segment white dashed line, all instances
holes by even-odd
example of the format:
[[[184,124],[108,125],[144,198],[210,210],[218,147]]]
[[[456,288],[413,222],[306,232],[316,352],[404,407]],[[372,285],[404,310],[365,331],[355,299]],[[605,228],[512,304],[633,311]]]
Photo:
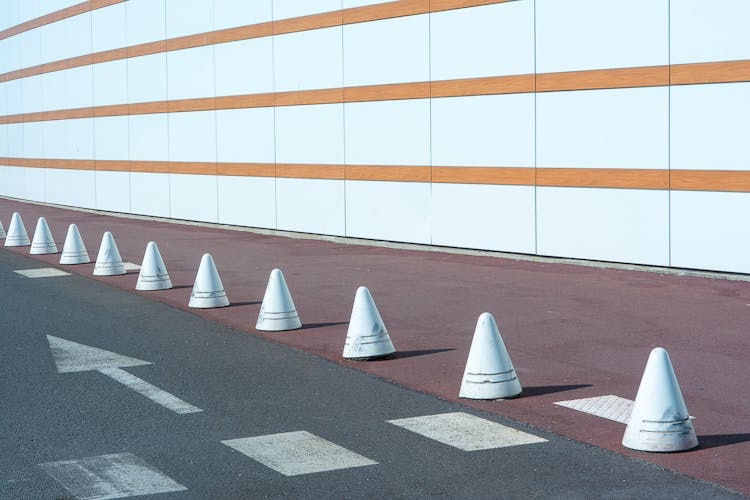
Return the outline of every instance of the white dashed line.
[[[556,402],[554,404],[622,423],[627,424],[631,415],[634,402],[631,400],[612,395],[603,396]]]
[[[61,484],[77,498],[84,500],[102,500],[180,491],[184,491],[188,489],[173,480],[131,453],[123,453],[84,458],[79,460],[69,460],[39,464],[43,470]]]
[[[269,467],[286,476],[293,476],[342,469],[372,465],[378,463],[308,432],[304,431],[282,433],[221,441],[226,445]]]
[[[546,442],[547,440],[476,416],[461,412],[432,415],[392,420],[387,422],[428,438],[464,451],[474,451]]]
[[[54,268],[37,268],[35,269],[15,270],[14,272],[25,277],[30,278],[38,278],[55,277],[66,276],[70,275],[70,273]]]

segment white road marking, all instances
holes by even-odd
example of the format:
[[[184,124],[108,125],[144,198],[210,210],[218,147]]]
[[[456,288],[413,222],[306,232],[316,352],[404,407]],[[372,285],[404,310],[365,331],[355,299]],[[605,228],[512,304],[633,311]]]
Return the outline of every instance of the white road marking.
[[[627,424],[631,415],[634,402],[631,400],[612,395],[603,396],[556,402],[554,404],[597,416],[625,424]]]
[[[461,412],[448,413],[400,419],[387,421],[390,423],[439,442],[466,451],[473,451],[499,448],[546,442],[547,440],[476,416]]]
[[[202,410],[151,384],[119,368],[153,364],[149,362],[52,336],[48,335],[47,337],[57,369],[58,373],[89,371],[95,370],[107,376],[172,411],[179,414],[201,412]]]
[[[15,270],[14,272],[25,277],[30,278],[38,278],[55,277],[66,276],[70,275],[70,273],[54,268],[40,268],[19,270]]]
[[[201,412],[202,410],[151,384],[119,368],[112,367],[98,369],[99,372],[107,376],[146,397],[158,404],[176,413],[181,414]]]
[[[125,271],[140,270],[141,266],[130,262],[124,261],[123,263]]]
[[[293,476],[376,464],[378,463],[308,432],[303,431],[276,434],[227,440],[221,442],[226,445],[269,467],[286,476]]]
[[[39,464],[43,470],[61,484],[77,498],[84,500],[102,500],[180,491],[187,491],[186,487],[173,480],[131,453],[123,453],[84,458],[79,460],[69,460]]]

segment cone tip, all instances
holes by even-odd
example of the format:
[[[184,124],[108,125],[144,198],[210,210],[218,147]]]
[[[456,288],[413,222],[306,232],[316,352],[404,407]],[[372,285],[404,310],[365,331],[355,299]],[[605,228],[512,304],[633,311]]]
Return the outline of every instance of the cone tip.
[[[104,238],[112,238],[113,236],[111,232],[112,231],[105,231],[105,233],[103,235]]]
[[[477,320],[481,322],[494,321],[494,317],[491,313],[487,312],[482,312]]]
[[[367,287],[363,285],[364,286],[359,286],[356,291],[356,295],[359,296],[365,295],[370,293],[368,288]]]
[[[209,253],[205,253],[202,255],[201,262],[211,260],[213,260],[213,258],[211,254]]]
[[[284,276],[283,275],[282,271],[278,268],[274,268],[271,272],[271,278],[278,278],[282,276]]]
[[[147,244],[147,248],[153,248],[157,246],[155,242],[153,241],[149,241]]]
[[[42,223],[40,222],[44,221],[46,224],[46,218],[42,216],[40,218],[39,216],[38,222]]]

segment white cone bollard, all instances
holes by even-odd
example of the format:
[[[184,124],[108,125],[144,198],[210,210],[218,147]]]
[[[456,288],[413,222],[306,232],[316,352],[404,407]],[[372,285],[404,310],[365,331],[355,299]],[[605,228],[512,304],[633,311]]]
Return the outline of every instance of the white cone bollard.
[[[228,306],[230,303],[225,291],[213,258],[210,254],[206,253],[202,257],[196,277],[188,306],[192,308],[215,308]]]
[[[631,415],[622,442],[625,447],[637,450],[651,452],[671,452],[688,450],[698,446],[698,441],[667,351],[660,347],[651,350],[636,397]]]
[[[31,244],[29,240],[28,235],[20,215],[18,212],[14,212],[11,219],[6,236],[4,246],[9,247],[28,246]]]
[[[30,254],[35,255],[50,254],[54,254],[58,251],[45,217],[40,217],[38,220],[31,245]]]
[[[172,283],[165,265],[156,243],[152,241],[147,244],[138,279],[136,286],[136,290],[164,290],[172,288]]]
[[[105,276],[122,275],[127,273],[113,236],[111,232],[107,231],[103,236],[95,266],[93,271],[93,275],[98,276]]]
[[[298,329],[302,326],[301,322],[282,272],[278,269],[275,269],[271,272],[256,325],[256,329],[262,331],[284,331]]]
[[[356,292],[342,356],[347,359],[373,359],[383,357],[394,353],[395,349],[377,307],[367,287],[361,285]]]
[[[70,224],[63,247],[60,259],[60,264],[81,264],[90,262],[90,258],[79,231],[76,224]]]
[[[6,235],[2,222],[1,220],[0,222],[0,239],[4,239]]]
[[[521,393],[522,388],[494,318],[490,313],[485,312],[479,316],[471,346],[460,390],[459,397],[474,399],[498,399],[514,397]]]

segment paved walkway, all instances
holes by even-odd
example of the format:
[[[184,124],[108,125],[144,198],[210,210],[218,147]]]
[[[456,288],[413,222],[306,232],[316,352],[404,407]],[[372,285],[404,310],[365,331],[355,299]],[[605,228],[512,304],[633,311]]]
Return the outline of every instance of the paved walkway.
[[[524,388],[522,398],[488,402],[460,400],[467,405],[509,417],[750,494],[747,466],[750,461],[750,339],[750,283],[744,282],[470,256],[351,245],[107,216],[0,199],[0,217],[6,228],[12,211],[21,212],[31,237],[38,216],[45,216],[61,249],[68,223],[77,223],[93,259],[103,231],[112,230],[124,259],[139,264],[147,241],[157,241],[176,287],[170,291],[142,293],[149,297],[185,310],[201,253],[212,252],[233,307],[193,312],[199,315],[259,335],[254,326],[270,269],[282,267],[305,328],[299,331],[261,334],[267,337],[449,400],[455,401],[477,316],[485,310],[494,313]],[[670,353],[702,446],[695,451],[673,454],[650,454],[625,450],[620,444],[625,425],[553,404],[560,401],[607,395],[634,398],[650,348],[663,345]],[[371,362],[346,362],[340,357],[355,289],[363,284],[369,286],[399,353],[393,359]],[[134,289],[137,271],[123,277],[94,278],[124,289]],[[69,271],[91,276],[92,265],[64,266]],[[42,261],[55,265],[59,256],[39,256]],[[27,254],[28,247],[12,250]]]

